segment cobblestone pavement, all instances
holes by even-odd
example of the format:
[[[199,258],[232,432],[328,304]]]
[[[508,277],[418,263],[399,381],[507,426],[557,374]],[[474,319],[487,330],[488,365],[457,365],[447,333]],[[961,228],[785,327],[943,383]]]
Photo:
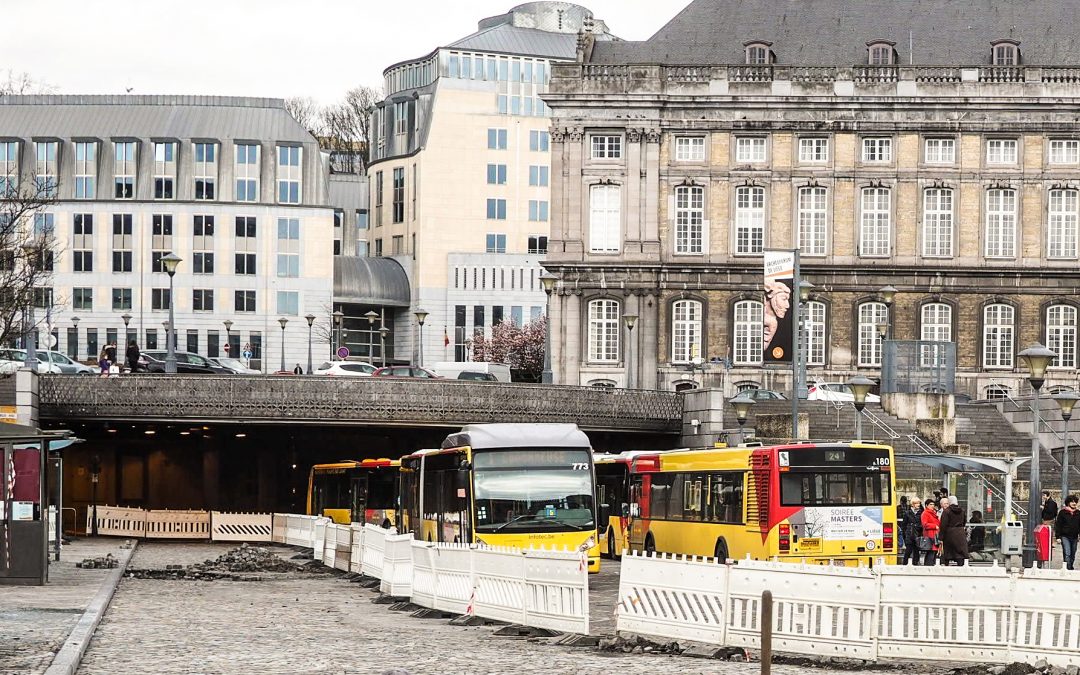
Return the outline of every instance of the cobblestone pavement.
[[[60,561],[50,563],[49,582],[46,586],[0,586],[0,673],[42,673],[50,664],[88,604],[112,571],[107,569],[80,569],[74,565],[86,558],[105,556],[108,552],[119,558],[122,540],[111,539],[82,539],[65,546],[62,551]]]
[[[259,582],[125,579],[100,625],[78,672],[84,675],[124,673],[384,673],[396,669],[415,675],[423,673],[613,673],[628,674],[665,672],[731,674],[759,673],[760,664],[702,660],[662,655],[609,655],[590,648],[568,648],[525,639],[496,637],[492,628],[450,626],[445,620],[419,619],[371,602],[376,594],[333,574],[290,573],[286,575],[262,574]],[[214,547],[215,554],[203,546],[150,544],[141,544],[132,568],[192,563],[219,555],[230,547]],[[775,665],[772,672],[781,675],[805,673],[806,667]]]

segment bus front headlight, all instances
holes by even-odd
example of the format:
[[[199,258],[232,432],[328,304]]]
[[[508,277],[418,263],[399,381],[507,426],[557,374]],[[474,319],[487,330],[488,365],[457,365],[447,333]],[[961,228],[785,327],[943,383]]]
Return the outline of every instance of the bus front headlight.
[[[591,536],[577,549],[582,552],[586,552],[590,549],[595,546],[595,539]]]

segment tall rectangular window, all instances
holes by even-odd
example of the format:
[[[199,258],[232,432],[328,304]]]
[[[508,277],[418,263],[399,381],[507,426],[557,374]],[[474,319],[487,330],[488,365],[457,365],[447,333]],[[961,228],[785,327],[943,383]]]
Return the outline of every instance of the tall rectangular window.
[[[375,173],[374,202],[375,200],[375,226],[379,227],[383,225],[384,183],[382,170]]]
[[[867,302],[858,306],[857,314],[858,318],[858,355],[857,366],[880,367],[882,355],[882,337],[877,326],[888,322],[888,308],[884,303],[874,302]]]
[[[96,151],[97,143],[92,141],[80,141],[75,143],[75,199],[93,199],[96,195],[96,174],[97,170],[96,157]]]
[[[675,156],[677,162],[701,162],[705,161],[705,137],[701,136],[685,137],[681,136],[675,138]]]
[[[693,186],[678,186],[675,191],[675,252],[679,254],[699,254],[703,252],[704,192],[703,187]]]
[[[498,128],[489,128],[487,131],[487,145],[488,149],[497,150],[507,150],[507,130]]]
[[[132,272],[133,243],[132,236],[132,214],[112,214],[112,243],[113,259],[112,272]]]
[[[162,258],[173,250],[173,217],[169,214],[152,214],[152,241],[151,272],[166,272]]]
[[[292,291],[279,291],[277,294],[277,313],[289,316],[295,316],[299,314],[299,296],[298,292]]]
[[[619,185],[592,185],[590,191],[589,251],[600,253],[610,253],[619,252],[621,248],[621,190]]]
[[[952,342],[952,309],[949,305],[942,303],[928,303],[921,308],[921,340],[925,342]],[[920,352],[920,364],[924,368],[944,367],[945,351],[940,345],[922,345]]]
[[[804,320],[806,329],[807,344],[806,365],[811,366],[824,366],[826,350],[825,329],[826,307],[824,303],[810,300],[807,304],[807,312]]]
[[[73,310],[89,311],[93,310],[93,288],[72,288],[72,306]]]
[[[760,254],[763,249],[765,222],[765,189],[760,187],[744,186],[736,188],[735,215],[736,254]]]
[[[403,167],[393,168],[393,186],[392,223],[400,223],[404,222],[405,200],[405,170]]]
[[[252,290],[237,290],[235,293],[234,311],[239,312],[256,312],[256,291]]]
[[[235,257],[235,275],[257,275],[256,265],[257,247],[257,229],[256,216],[236,216],[235,221],[235,237],[234,241]]]
[[[695,300],[680,300],[672,303],[672,363],[691,363],[695,358],[702,357],[701,348],[702,326],[702,303]]]
[[[1078,191],[1070,189],[1055,189],[1049,191],[1048,220],[1047,232],[1048,244],[1048,258],[1077,258],[1078,219]]]
[[[220,357],[220,335],[218,331],[207,331],[207,345],[206,356],[212,358]]]
[[[189,329],[186,333],[186,350],[190,353],[199,353],[199,331],[196,329]]]
[[[591,158],[595,160],[618,159],[622,158],[622,135],[617,135],[594,134],[590,138],[590,144]]]
[[[73,219],[72,254],[73,272],[93,272],[93,214],[74,214]]]
[[[1011,189],[991,189],[987,191],[986,206],[985,253],[986,257],[1014,257],[1016,241],[1016,191]]]
[[[1049,163],[1055,165],[1074,165],[1080,162],[1080,140],[1070,139],[1051,139],[1049,143]]]
[[[951,257],[953,253],[953,190],[945,188],[931,188],[924,191],[923,227],[923,255],[929,257]]]
[[[214,310],[214,291],[211,289],[193,289],[193,296],[192,307],[193,311],[202,311],[209,312]]]
[[[507,216],[506,203],[506,199],[487,199],[487,207],[486,209],[487,219],[501,220],[505,220]]]
[[[1074,369],[1077,365],[1077,309],[1071,305],[1055,305],[1047,308],[1046,319],[1046,332],[1047,348],[1054,352],[1057,356],[1051,365],[1056,368],[1065,368]]]
[[[529,200],[529,220],[533,222],[547,222],[548,218],[549,202],[545,200]]]
[[[171,292],[169,288],[151,288],[151,310],[166,310],[170,308],[171,302]]]
[[[210,142],[195,142],[194,147],[194,199],[199,200],[214,200],[216,196],[217,156],[217,144]]]
[[[36,161],[35,186],[39,195],[45,198],[55,198],[57,194],[58,182],[58,141],[40,141],[35,143]]]
[[[983,367],[988,368],[1004,368],[1011,369],[1013,365],[1014,325],[1014,312],[1013,307],[1003,304],[993,304],[985,307],[983,313]]]
[[[798,193],[798,242],[801,252],[805,255],[825,255],[827,250],[827,189],[823,187],[801,187]]]
[[[591,300],[588,305],[588,354],[590,362],[599,363],[617,363],[620,355],[620,306],[617,301],[606,299]]]
[[[735,303],[733,316],[734,320],[733,361],[736,365],[756,365],[762,363],[763,353],[763,305],[760,301],[747,300]]]
[[[529,185],[537,187],[549,187],[549,167],[545,165],[534,165],[529,167]]]
[[[154,199],[175,199],[176,164],[176,142],[154,142]]]
[[[888,188],[864,188],[862,192],[861,209],[861,221],[859,251],[861,256],[888,256],[890,252],[891,192]]]
[[[764,137],[737,137],[736,142],[736,163],[760,163],[766,161],[766,147],[767,139]]]
[[[196,274],[214,274],[214,238],[215,220],[213,215],[194,215],[193,220],[192,271]]]
[[[277,150],[278,154],[277,179],[279,203],[296,204],[301,203],[301,170],[302,148],[298,146],[278,146]]]
[[[507,181],[507,165],[503,164],[487,164],[487,183],[491,185],[504,185]]]
[[[115,311],[127,311],[132,309],[132,289],[128,288],[113,288],[111,296],[112,300],[112,309]]]
[[[550,135],[548,131],[532,130],[529,133],[529,137],[530,151],[535,152],[548,152],[550,148]]]
[[[0,141],[0,196],[4,196],[18,192],[18,141]]]
[[[137,143],[133,141],[121,141],[114,143],[115,156],[114,161],[114,198],[119,199],[134,199],[136,175],[136,151]]]
[[[255,144],[236,144],[236,162],[235,169],[236,191],[235,199],[239,202],[257,202],[259,198],[260,167],[259,158],[259,146]]]
[[[987,151],[986,158],[987,164],[1016,164],[1018,156],[1018,141],[1015,139],[987,139]]]
[[[819,137],[799,138],[799,161],[802,163],[824,163],[828,161],[829,157],[829,147],[828,138]]]
[[[278,218],[278,232],[277,277],[299,277],[300,245],[300,231],[299,218]]]
[[[928,138],[925,140],[924,153],[924,159],[927,164],[951,164],[955,163],[955,139],[949,138]]]

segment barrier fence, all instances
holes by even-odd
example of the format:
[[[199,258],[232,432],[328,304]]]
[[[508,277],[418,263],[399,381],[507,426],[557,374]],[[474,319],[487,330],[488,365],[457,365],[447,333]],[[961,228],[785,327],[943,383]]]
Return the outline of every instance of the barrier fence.
[[[760,603],[763,590],[770,590],[774,599],[773,650],[827,657],[918,659],[995,663],[1018,661],[1034,663],[1041,658],[1056,666],[1080,665],[1080,621],[1075,612],[1080,603],[1080,575],[1064,570],[1029,569],[1018,575],[999,567],[899,567],[851,568],[746,560],[734,565],[720,565],[707,558],[626,554],[621,565],[616,630],[681,640],[691,640],[724,646],[760,648]]]
[[[96,507],[97,517],[97,532],[99,536],[116,536],[132,538],[163,539],[181,539],[248,542],[267,542],[272,541],[275,514],[242,513],[190,510],[146,510],[138,508],[101,505]],[[87,508],[86,531],[92,533],[94,522],[94,508]],[[286,516],[278,514],[282,518],[315,518],[311,516]],[[282,520],[282,528],[287,527],[287,521]],[[310,542],[302,545],[310,546]]]

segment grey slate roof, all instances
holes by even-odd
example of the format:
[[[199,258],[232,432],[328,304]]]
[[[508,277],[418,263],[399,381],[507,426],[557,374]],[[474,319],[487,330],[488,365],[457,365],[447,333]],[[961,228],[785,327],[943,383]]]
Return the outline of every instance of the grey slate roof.
[[[488,52],[539,56],[543,56],[560,59],[575,59],[577,36],[573,34],[551,32],[535,29],[518,27],[508,24],[501,24],[487,28],[484,28],[449,45],[447,48]]]
[[[241,139],[315,143],[314,139],[286,110],[281,99],[204,96],[53,95],[13,96],[0,96],[0,136],[73,138],[88,137],[107,139],[115,137],[203,138],[222,140]]]
[[[1080,65],[1080,34],[1076,29],[1076,15],[1080,7],[1076,0],[1034,0],[1026,2],[987,0],[695,0],[650,38],[641,42],[597,42],[590,62],[601,64],[636,63],[684,64],[743,64],[745,42],[756,40],[771,41],[777,64],[847,66],[867,63],[867,41],[878,39],[895,42],[899,63],[922,65],[989,65],[992,40],[1006,38],[1020,41],[1022,65]]]

